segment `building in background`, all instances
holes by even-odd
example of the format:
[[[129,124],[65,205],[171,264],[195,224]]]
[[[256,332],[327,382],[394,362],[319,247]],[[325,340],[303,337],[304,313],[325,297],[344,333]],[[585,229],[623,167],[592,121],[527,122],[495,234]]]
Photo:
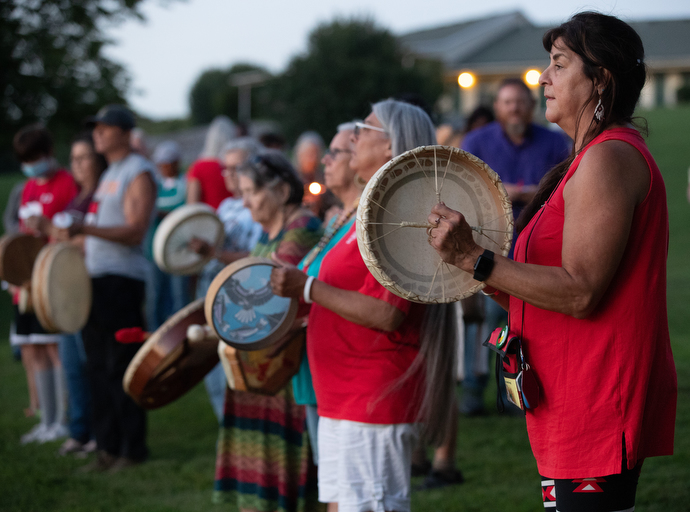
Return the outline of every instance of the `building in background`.
[[[542,36],[552,26],[535,26],[519,11],[502,14],[404,34],[399,38],[409,53],[405,57],[408,62],[417,56],[436,59],[444,63],[449,87],[438,106],[445,117],[459,114],[464,117],[479,105],[491,105],[498,85],[504,78],[520,76],[535,90],[535,94],[540,100],[536,109],[543,111],[545,103],[538,84],[538,76],[548,64],[548,57],[542,45]],[[640,103],[642,108],[671,107],[678,103],[679,90],[690,90],[690,19],[628,22],[641,36],[645,47],[649,78],[642,92]]]

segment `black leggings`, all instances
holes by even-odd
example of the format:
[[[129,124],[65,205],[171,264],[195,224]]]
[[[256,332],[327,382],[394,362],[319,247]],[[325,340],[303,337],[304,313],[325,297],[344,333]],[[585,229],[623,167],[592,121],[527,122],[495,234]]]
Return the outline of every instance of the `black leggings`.
[[[634,510],[635,498],[642,462],[639,462],[633,469],[623,469],[622,473],[618,474],[595,478],[569,479],[552,479],[541,476],[542,496],[545,509],[560,512],[630,512]]]

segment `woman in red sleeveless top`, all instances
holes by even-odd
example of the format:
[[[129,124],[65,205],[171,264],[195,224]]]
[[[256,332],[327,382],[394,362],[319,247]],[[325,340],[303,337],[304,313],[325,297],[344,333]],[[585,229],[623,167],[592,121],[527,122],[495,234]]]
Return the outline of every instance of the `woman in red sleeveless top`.
[[[428,217],[432,225],[430,242],[444,260],[484,281],[496,300],[508,310],[510,334],[521,339],[522,348],[539,386],[537,407],[526,409],[527,429],[542,481],[544,505],[562,511],[633,511],[639,471],[646,457],[672,454],[677,393],[677,380],[669,338],[666,302],[666,264],[668,244],[668,217],[663,179],[640,134],[631,125],[633,112],[646,78],[643,45],[635,30],[616,18],[596,13],[581,13],[544,35],[544,47],[550,54],[550,64],[540,78],[546,99],[546,119],[559,125],[574,141],[573,155],[545,176],[537,195],[518,221],[519,234],[515,247],[515,262],[478,247],[463,216],[439,203]]]

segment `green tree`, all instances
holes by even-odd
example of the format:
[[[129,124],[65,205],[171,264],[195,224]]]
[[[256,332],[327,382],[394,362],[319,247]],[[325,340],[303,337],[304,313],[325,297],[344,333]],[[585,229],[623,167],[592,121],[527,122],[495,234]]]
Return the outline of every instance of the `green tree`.
[[[102,55],[102,48],[109,43],[101,30],[105,22],[112,23],[132,16],[142,18],[137,8],[141,0],[0,0],[0,167],[14,166],[11,156],[11,141],[15,132],[24,125],[35,122],[43,122],[52,130],[59,145],[64,144],[79,130],[81,121],[88,115],[93,115],[102,104],[117,102],[122,103],[129,85],[129,77],[123,68]]]
[[[408,94],[418,96],[428,105],[433,106],[443,90],[443,69],[440,63],[406,57],[398,41],[389,31],[377,26],[372,20],[339,19],[330,23],[320,25],[310,34],[307,53],[292,60],[284,74],[274,81],[274,111],[281,122],[288,137],[293,139],[307,129],[315,130],[326,138],[333,136],[337,124],[369,114],[371,103],[387,98]]]
[[[261,67],[244,63],[238,63],[227,69],[210,69],[206,71],[196,80],[189,94],[190,111],[192,122],[197,125],[210,123],[215,116],[225,115],[236,121],[238,117],[238,88],[231,85],[231,78],[234,74],[252,71],[258,71],[270,77],[269,73]],[[251,101],[251,110],[253,118],[266,116],[270,114],[270,98],[267,94],[267,86],[263,84],[252,88]]]

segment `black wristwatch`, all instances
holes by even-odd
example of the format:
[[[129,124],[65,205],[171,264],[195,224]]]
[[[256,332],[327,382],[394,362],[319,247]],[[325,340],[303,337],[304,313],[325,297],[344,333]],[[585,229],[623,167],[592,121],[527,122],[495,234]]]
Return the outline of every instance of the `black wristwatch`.
[[[490,275],[493,269],[494,263],[494,253],[489,250],[485,250],[477,259],[474,266],[474,270],[473,279],[477,281],[485,281]]]

